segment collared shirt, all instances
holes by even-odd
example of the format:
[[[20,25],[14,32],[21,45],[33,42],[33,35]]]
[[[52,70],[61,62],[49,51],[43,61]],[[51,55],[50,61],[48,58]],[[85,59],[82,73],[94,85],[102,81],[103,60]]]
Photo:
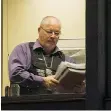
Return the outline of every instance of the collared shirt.
[[[24,85],[26,85],[30,83],[35,84],[35,86],[39,83],[43,83],[43,78],[41,76],[35,75],[32,73],[28,72],[29,67],[30,69],[31,63],[31,54],[29,46],[29,42],[25,43],[23,43],[16,46],[12,52],[9,58],[8,69],[9,67],[9,73],[10,81],[13,82],[18,83]],[[41,48],[39,47],[43,48],[40,44],[38,40],[34,43],[33,50],[37,49],[35,48]],[[65,60],[69,62],[74,62],[73,59],[70,58],[66,56]],[[60,51],[58,47],[56,47],[54,52],[52,53],[55,53],[59,51]]]

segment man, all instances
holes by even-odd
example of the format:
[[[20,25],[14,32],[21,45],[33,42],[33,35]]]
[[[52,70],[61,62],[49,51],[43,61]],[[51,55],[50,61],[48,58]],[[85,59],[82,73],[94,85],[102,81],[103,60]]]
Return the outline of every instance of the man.
[[[9,68],[10,80],[11,84],[16,83],[20,85],[20,91],[21,95],[24,94],[35,94],[52,93],[55,91],[50,87],[55,87],[57,86],[59,82],[55,79],[54,80],[54,75],[56,71],[58,66],[61,62],[62,61],[74,62],[72,58],[65,56],[59,49],[56,45],[59,39],[59,37],[61,33],[61,24],[59,20],[55,17],[51,16],[44,17],[38,29],[38,32],[39,36],[35,43],[31,42],[25,43],[23,43],[15,47],[15,48],[12,52],[9,58]]]

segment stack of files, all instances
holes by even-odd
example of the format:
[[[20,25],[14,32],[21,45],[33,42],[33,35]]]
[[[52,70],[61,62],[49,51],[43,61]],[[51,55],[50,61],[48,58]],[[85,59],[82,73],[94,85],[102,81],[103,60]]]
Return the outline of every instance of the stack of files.
[[[57,79],[58,80],[60,85],[63,87],[65,88],[63,89],[72,90],[73,90],[74,87],[77,86],[81,85],[82,83],[85,79],[85,74],[86,70],[85,72],[86,67],[85,69],[85,64],[81,63],[83,64],[78,64],[66,62],[61,62],[61,64],[59,65],[55,75],[55,79]]]

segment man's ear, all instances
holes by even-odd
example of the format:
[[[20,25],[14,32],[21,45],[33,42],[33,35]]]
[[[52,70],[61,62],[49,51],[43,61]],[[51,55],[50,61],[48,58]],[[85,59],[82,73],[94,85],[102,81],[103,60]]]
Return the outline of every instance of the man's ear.
[[[38,29],[38,32],[40,32],[40,26]]]

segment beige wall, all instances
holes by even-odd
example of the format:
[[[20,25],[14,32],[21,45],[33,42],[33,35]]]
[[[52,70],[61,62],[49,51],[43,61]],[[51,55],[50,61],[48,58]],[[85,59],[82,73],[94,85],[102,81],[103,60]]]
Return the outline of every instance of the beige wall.
[[[16,44],[27,41],[35,41],[38,35],[37,33],[37,29],[39,25],[40,22],[44,16],[51,15],[58,17],[61,20],[62,24],[62,33],[61,38],[84,38],[85,36],[85,0],[8,0],[8,39],[9,37],[8,43],[9,49],[8,47],[9,53],[9,54],[16,45]]]
[[[2,61],[3,59],[3,65],[2,63],[3,66],[1,80],[2,78],[1,82],[2,80],[2,96],[4,94],[4,90],[5,86],[9,85],[8,72],[8,47],[7,49],[8,45],[7,43],[8,41],[8,34],[7,30],[8,32],[7,27],[7,22],[8,24],[7,19],[8,16],[7,11],[7,0],[3,0],[3,40],[2,38],[3,42],[3,56],[2,54],[3,58]]]
[[[37,29],[42,18],[49,15],[58,17],[61,20],[62,24],[62,33],[61,38],[68,39],[72,39],[70,38],[77,39],[77,40],[73,42],[70,41],[70,45],[69,43],[68,45],[66,41],[61,41],[57,44],[61,47],[79,47],[84,48],[85,46],[84,37],[85,39],[85,0],[3,0],[4,6],[3,18],[5,22],[2,23],[4,23],[3,25],[4,33],[3,31],[4,49],[3,47],[4,54],[3,52],[4,58],[4,63],[3,68],[4,66],[3,72],[4,70],[3,77],[3,89],[5,85],[9,83],[7,73],[8,75],[7,68],[7,60],[8,54],[10,54],[13,48],[18,44],[22,42],[31,41],[36,41],[34,40],[38,37],[37,30]]]

